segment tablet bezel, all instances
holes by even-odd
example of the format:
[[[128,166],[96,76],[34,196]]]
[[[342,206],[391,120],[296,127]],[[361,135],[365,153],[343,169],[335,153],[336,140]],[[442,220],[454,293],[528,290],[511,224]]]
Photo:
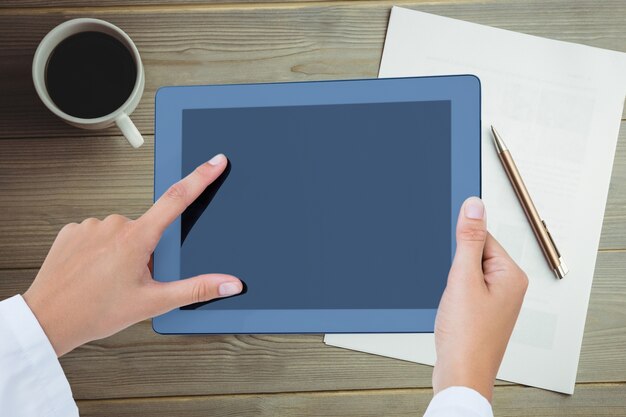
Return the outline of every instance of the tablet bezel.
[[[455,250],[455,232],[457,213],[466,197],[481,194],[480,80],[472,74],[449,76],[418,77],[354,80],[164,87],[157,90],[155,104],[154,195],[156,199],[181,178],[183,109],[263,107],[307,105],[402,102],[449,100],[451,104],[451,260]],[[409,333],[433,332],[436,309],[397,309],[231,310],[186,310],[176,309],[153,319],[153,327],[156,332],[164,334],[335,333]],[[165,231],[154,253],[153,273],[156,281],[166,282],[180,279],[180,233],[181,221],[179,216]]]

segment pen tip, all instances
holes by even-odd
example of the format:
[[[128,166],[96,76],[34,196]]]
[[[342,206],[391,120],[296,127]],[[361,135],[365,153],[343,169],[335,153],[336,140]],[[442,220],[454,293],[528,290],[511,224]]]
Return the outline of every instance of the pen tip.
[[[499,153],[503,152],[507,150],[507,148],[498,132],[496,131],[495,127],[491,124],[491,129],[493,136],[494,143],[496,147],[497,152]]]

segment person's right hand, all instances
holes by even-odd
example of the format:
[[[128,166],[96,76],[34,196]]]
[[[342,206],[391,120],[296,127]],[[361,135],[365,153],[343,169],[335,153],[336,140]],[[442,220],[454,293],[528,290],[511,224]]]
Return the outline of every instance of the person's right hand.
[[[487,232],[484,205],[480,199],[473,197],[465,201],[459,215],[456,234],[457,242],[456,254],[448,278],[448,282],[440,303],[435,324],[435,338],[437,358],[433,374],[433,388],[435,393],[452,386],[463,386],[472,388],[491,401],[495,378],[519,313],[528,284],[527,277],[495,239]]]

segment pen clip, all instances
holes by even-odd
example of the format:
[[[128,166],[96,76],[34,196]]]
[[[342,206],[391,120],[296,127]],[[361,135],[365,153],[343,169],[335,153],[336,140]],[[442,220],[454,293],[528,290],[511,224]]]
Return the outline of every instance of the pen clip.
[[[542,219],[541,221],[553,247],[555,249],[558,258],[561,258],[561,256],[560,252],[553,239],[544,220]]]

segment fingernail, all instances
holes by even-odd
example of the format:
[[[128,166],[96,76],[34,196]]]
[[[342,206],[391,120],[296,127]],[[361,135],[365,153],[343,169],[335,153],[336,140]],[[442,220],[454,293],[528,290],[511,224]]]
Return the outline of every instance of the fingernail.
[[[483,219],[484,215],[484,205],[481,199],[477,197],[471,197],[466,201],[464,209],[464,213],[467,218],[472,219]]]
[[[226,159],[225,155],[221,154],[218,154],[216,155],[208,161],[210,165],[216,166],[222,164],[225,160]]]
[[[227,283],[223,283],[219,286],[218,291],[220,296],[227,296],[234,295],[240,293],[241,289],[242,288],[238,285],[234,283],[230,282],[225,282]]]

